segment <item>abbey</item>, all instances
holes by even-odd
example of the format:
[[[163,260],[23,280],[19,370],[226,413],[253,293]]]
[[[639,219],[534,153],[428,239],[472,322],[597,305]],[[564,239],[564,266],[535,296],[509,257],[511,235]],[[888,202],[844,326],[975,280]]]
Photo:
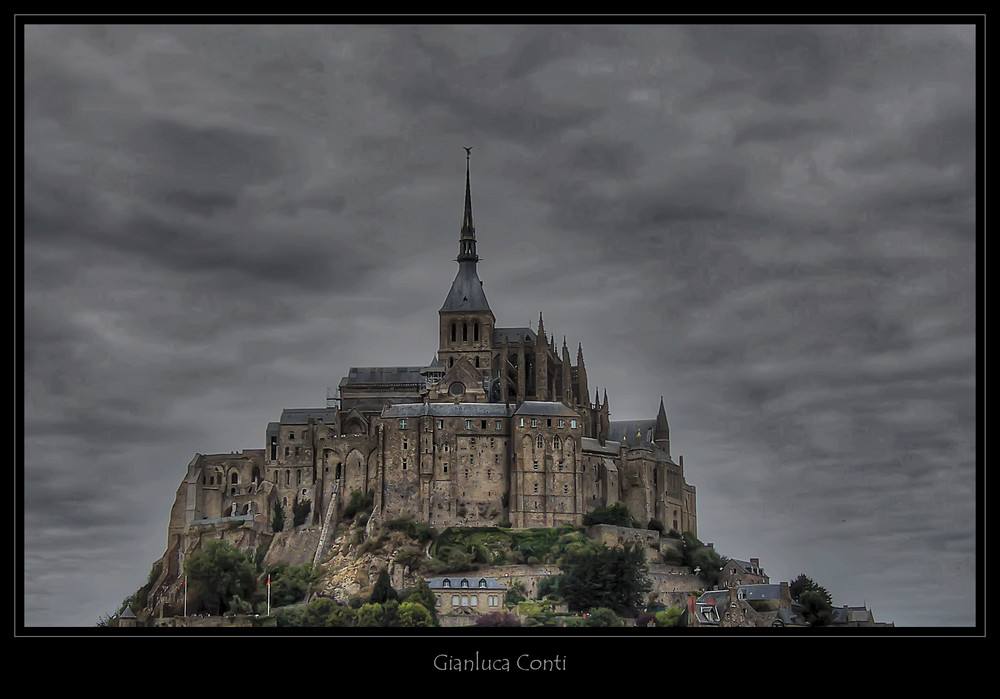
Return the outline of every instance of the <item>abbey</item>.
[[[171,513],[167,561],[192,549],[192,533],[224,521],[243,522],[240,545],[256,545],[254,537],[272,537],[275,511],[281,507],[286,522],[292,522],[293,506],[309,507],[306,524],[320,529],[345,507],[353,491],[370,495],[374,503],[370,526],[401,516],[428,522],[439,530],[449,526],[553,527],[565,523],[580,525],[586,512],[621,501],[642,526],[655,519],[666,530],[697,533],[696,489],[685,481],[682,457],[674,461],[662,397],[655,419],[613,423],[607,391],[592,396],[581,344],[572,355],[564,337],[560,348],[539,314],[538,328],[498,326],[479,276],[468,160],[464,211],[459,240],[458,271],[438,313],[438,346],[429,363],[402,367],[355,367],[339,382],[339,396],[324,407],[285,409],[278,420],[267,425],[263,449],[248,449],[238,453],[194,456]]]

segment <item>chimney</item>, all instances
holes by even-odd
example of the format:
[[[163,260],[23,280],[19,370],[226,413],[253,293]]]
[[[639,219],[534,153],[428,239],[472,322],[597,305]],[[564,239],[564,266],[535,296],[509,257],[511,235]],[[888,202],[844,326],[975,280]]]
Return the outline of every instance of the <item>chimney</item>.
[[[751,558],[750,557],[749,562],[752,568],[754,568],[754,572],[758,572],[759,570],[759,558]]]

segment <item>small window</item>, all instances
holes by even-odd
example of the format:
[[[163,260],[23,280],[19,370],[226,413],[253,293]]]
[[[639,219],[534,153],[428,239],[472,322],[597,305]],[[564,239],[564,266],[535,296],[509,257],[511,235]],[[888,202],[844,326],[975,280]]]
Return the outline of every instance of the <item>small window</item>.
[[[564,494],[568,494],[568,485],[564,485]]]
[[[231,477],[231,483],[233,484],[237,484],[239,483],[238,474],[234,472]]]
[[[537,483],[533,485],[533,493],[537,494],[538,490],[538,485]]]
[[[577,420],[575,419],[571,419],[570,421],[570,425],[571,429],[576,429],[577,427]]]
[[[487,474],[488,480],[491,480],[491,469],[487,469]]]
[[[300,447],[296,446],[295,449],[295,456],[298,457],[300,456]]]
[[[444,421],[439,419],[438,421],[437,419],[437,429],[444,429]]]
[[[487,588],[487,582],[485,578],[479,580],[479,587],[482,588]]]
[[[402,461],[402,470],[407,470],[408,464],[408,460],[404,458]]]
[[[500,420],[496,420],[498,421],[495,421],[495,430],[497,431],[501,431],[502,429],[502,423]]]
[[[443,473],[448,473],[448,466],[449,465],[445,464],[443,466]]]
[[[464,472],[464,476],[467,480],[469,477],[469,470],[467,469],[466,468]]]
[[[553,448],[556,449],[560,449],[561,445],[560,439],[558,436],[554,436],[553,439]]]
[[[403,450],[407,450],[408,448],[408,440],[406,439],[404,439],[402,443],[402,446]]]
[[[564,419],[559,419],[558,422],[558,427],[560,428],[564,428],[565,424],[565,423]]]
[[[519,427],[524,427],[525,424],[524,419],[522,416],[520,419],[519,417]]]
[[[472,429],[472,420],[467,420],[466,419],[465,424],[466,429]]]
[[[495,454],[494,456],[495,464],[499,464],[499,454]]]
[[[451,583],[450,579],[446,578],[443,581],[443,588],[449,588],[451,587]]]
[[[553,419],[549,418],[547,420],[547,427],[551,428],[552,426],[552,420]]]
[[[531,418],[530,426],[533,428],[537,427],[537,419],[535,418]]]
[[[535,459],[533,461],[533,466],[534,470],[538,470],[538,461],[539,460]]]
[[[400,419],[399,422],[399,429],[406,429],[407,427],[407,420],[405,419]]]
[[[538,435],[536,442],[536,445],[539,450],[544,449],[544,440],[542,436]]]
[[[458,595],[454,595],[453,597],[452,595],[452,607],[456,607],[459,606],[459,597]]]
[[[469,583],[468,579],[462,579],[460,586],[462,588],[467,588],[469,587]]]
[[[290,440],[294,440],[295,439],[295,435],[294,431],[290,431],[289,434],[289,438]]]

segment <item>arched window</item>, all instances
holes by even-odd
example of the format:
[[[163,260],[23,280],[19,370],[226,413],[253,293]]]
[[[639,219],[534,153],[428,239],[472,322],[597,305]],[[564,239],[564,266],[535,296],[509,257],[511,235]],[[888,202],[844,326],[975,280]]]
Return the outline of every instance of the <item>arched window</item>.
[[[553,439],[553,448],[555,449],[559,449],[560,447],[560,439],[558,436],[554,436]]]
[[[454,343],[456,340],[456,323],[452,321],[451,326],[451,341]]]
[[[542,436],[538,435],[536,442],[536,445],[539,450],[544,449],[544,440]]]
[[[462,579],[460,586],[462,588],[467,588],[469,587],[469,583],[468,579]]]
[[[336,465],[335,476],[336,480],[341,478],[342,468],[342,462]]]
[[[477,320],[474,324],[474,341],[478,342],[480,338],[480,327],[478,322]],[[478,367],[478,362],[477,365]]]
[[[481,578],[479,582],[479,587],[482,588],[486,588],[487,586],[487,582],[485,578]]]
[[[286,485],[290,485],[290,471],[288,470],[286,470]]]
[[[237,472],[233,472],[231,476],[231,484],[235,484],[234,485],[239,483],[238,473]]]
[[[463,342],[467,342],[468,340],[468,324],[465,322],[463,322],[463,329],[462,338]]]
[[[450,579],[446,578],[443,581],[443,587],[446,588],[451,588],[451,583]]]

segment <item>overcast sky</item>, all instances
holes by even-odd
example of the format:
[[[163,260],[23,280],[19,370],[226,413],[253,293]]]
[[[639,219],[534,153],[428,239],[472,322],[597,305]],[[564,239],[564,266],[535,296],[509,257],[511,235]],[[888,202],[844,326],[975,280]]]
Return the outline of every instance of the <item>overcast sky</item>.
[[[835,604],[869,605],[878,620],[902,626],[973,626],[977,585],[976,400],[976,40],[974,26],[783,25],[305,26],[28,26],[24,28],[24,611],[28,626],[91,626],[140,586],[165,549],[170,506],[193,455],[265,447],[265,427],[285,408],[319,406],[352,366],[426,365],[437,348],[437,314],[457,270],[467,146],[472,146],[472,189],[481,279],[499,326],[536,325],[541,310],[548,333],[583,346],[590,384],[608,392],[613,420],[652,419],[663,395],[675,455],[684,454],[686,480],[697,488],[699,537],[731,558],[758,557],[773,583],[805,573],[831,591]]]

